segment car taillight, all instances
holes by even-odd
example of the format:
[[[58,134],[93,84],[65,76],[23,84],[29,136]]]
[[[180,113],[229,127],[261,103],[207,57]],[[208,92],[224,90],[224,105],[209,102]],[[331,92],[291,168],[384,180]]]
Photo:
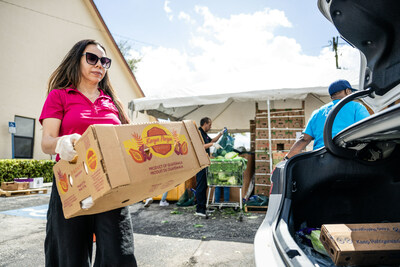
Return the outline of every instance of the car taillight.
[[[273,182],[271,181],[270,189],[269,194],[270,195],[271,195],[273,186]]]
[[[271,195],[273,186],[273,183],[271,179],[273,174],[276,169],[276,167],[272,170],[270,178],[270,188],[269,195]]]

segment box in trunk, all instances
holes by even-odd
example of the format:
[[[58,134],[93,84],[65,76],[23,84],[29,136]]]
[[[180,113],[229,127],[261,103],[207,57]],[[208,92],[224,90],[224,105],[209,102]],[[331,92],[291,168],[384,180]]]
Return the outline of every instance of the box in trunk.
[[[320,239],[326,250],[336,265],[369,265],[400,264],[400,223],[379,223],[377,224],[326,224],[322,226]]]

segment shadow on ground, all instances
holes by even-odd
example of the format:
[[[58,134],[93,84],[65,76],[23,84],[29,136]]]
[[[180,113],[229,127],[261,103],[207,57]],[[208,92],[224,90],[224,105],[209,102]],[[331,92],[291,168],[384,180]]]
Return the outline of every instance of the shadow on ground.
[[[210,240],[229,241],[247,243],[253,243],[254,237],[257,230],[264,218],[266,214],[254,213],[247,213],[236,211],[231,208],[227,208],[217,209],[209,215],[208,219],[194,216],[195,210],[195,206],[185,207],[179,207],[172,203],[167,207],[160,207],[157,200],[150,207],[145,208],[142,203],[137,203],[130,206],[133,225],[135,233],[153,235],[184,238]]]

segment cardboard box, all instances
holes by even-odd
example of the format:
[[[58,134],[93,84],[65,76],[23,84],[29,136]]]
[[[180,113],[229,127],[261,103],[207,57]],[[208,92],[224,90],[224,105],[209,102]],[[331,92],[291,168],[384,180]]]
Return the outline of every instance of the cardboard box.
[[[255,151],[256,149],[255,141],[251,141],[250,144],[250,151]]]
[[[260,151],[267,152],[269,148],[269,140],[265,139],[258,140],[256,139],[255,143],[255,147],[256,151],[262,152]]]
[[[274,139],[280,139],[291,138],[289,137],[292,132],[285,130],[275,130],[271,131],[271,138]]]
[[[256,127],[255,120],[250,120],[250,133],[254,133],[256,129]]]
[[[271,175],[267,174],[262,174],[256,173],[255,176],[255,184],[268,185],[272,184],[271,183],[270,178]]]
[[[257,184],[255,184],[254,193],[254,194],[258,195],[262,195],[269,196],[271,187],[271,185]]]
[[[270,169],[270,162],[268,161],[257,161],[256,159],[255,164],[255,173],[258,174],[258,173],[263,174],[269,174],[271,170]]]
[[[288,120],[284,117],[271,117],[271,128],[288,128],[288,124],[287,122]]]
[[[285,108],[287,109],[271,109],[270,112],[271,112],[273,116],[287,116],[291,114],[292,114],[293,109],[289,108]]]
[[[35,177],[37,178],[32,178],[33,180],[30,184],[30,188],[42,188],[43,186],[43,181],[44,181],[43,177]]]
[[[256,139],[268,139],[269,137],[269,130],[267,129],[256,129],[256,136],[255,134]]]
[[[36,188],[42,188],[43,186],[43,177],[38,177],[34,178],[15,178],[14,181],[17,182],[28,182],[29,184],[29,188],[35,189]]]
[[[256,121],[256,129],[263,128],[265,129],[268,128],[268,118],[257,118]]]
[[[291,108],[286,108],[276,109],[274,108],[269,110],[271,111],[269,112],[280,115],[285,115],[294,111],[298,111]],[[267,109],[263,109],[259,108],[259,106],[257,102],[256,104],[256,114],[261,114],[268,113],[268,111]]]
[[[256,152],[255,155],[255,160],[269,160],[270,158],[270,157],[269,153],[263,152]]]
[[[336,265],[369,265],[400,264],[400,223],[380,223],[378,224],[327,224],[322,226],[320,239],[326,250],[329,254],[331,258]]]
[[[131,125],[93,125],[89,127],[75,145],[78,157],[76,163],[70,163],[61,159],[53,168],[56,179],[57,188],[61,199],[65,218],[69,218],[82,215],[99,213],[129,205],[149,197],[153,197],[163,193],[175,187],[194,176],[202,169],[210,165],[210,160],[204,148],[203,140],[194,121],[182,121],[180,122],[158,123],[151,123]],[[81,208],[81,201],[92,198],[93,205],[89,208]]]
[[[270,142],[272,142],[272,151],[285,151],[289,151],[293,145],[296,141],[295,139],[277,139],[279,140],[274,139]],[[276,152],[272,152],[274,153]]]
[[[289,128],[298,128],[303,129],[305,127],[304,120],[305,122],[305,118],[303,117],[299,117],[299,116],[297,117],[291,117],[289,122],[288,124]]]
[[[28,189],[29,187],[29,182],[2,182],[1,185],[1,189],[7,191],[24,190]]]
[[[250,135],[250,139],[251,141],[255,141],[256,137],[255,133],[251,133]]]

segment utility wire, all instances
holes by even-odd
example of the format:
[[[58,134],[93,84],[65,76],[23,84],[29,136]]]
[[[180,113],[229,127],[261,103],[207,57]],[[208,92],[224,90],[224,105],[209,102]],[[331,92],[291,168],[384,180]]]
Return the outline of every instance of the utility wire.
[[[152,46],[156,47],[160,46],[158,45],[142,41],[140,41],[136,39],[126,36],[115,33],[113,33],[113,36],[116,36],[122,39],[129,40],[127,41],[132,41],[134,42],[143,44]]]

